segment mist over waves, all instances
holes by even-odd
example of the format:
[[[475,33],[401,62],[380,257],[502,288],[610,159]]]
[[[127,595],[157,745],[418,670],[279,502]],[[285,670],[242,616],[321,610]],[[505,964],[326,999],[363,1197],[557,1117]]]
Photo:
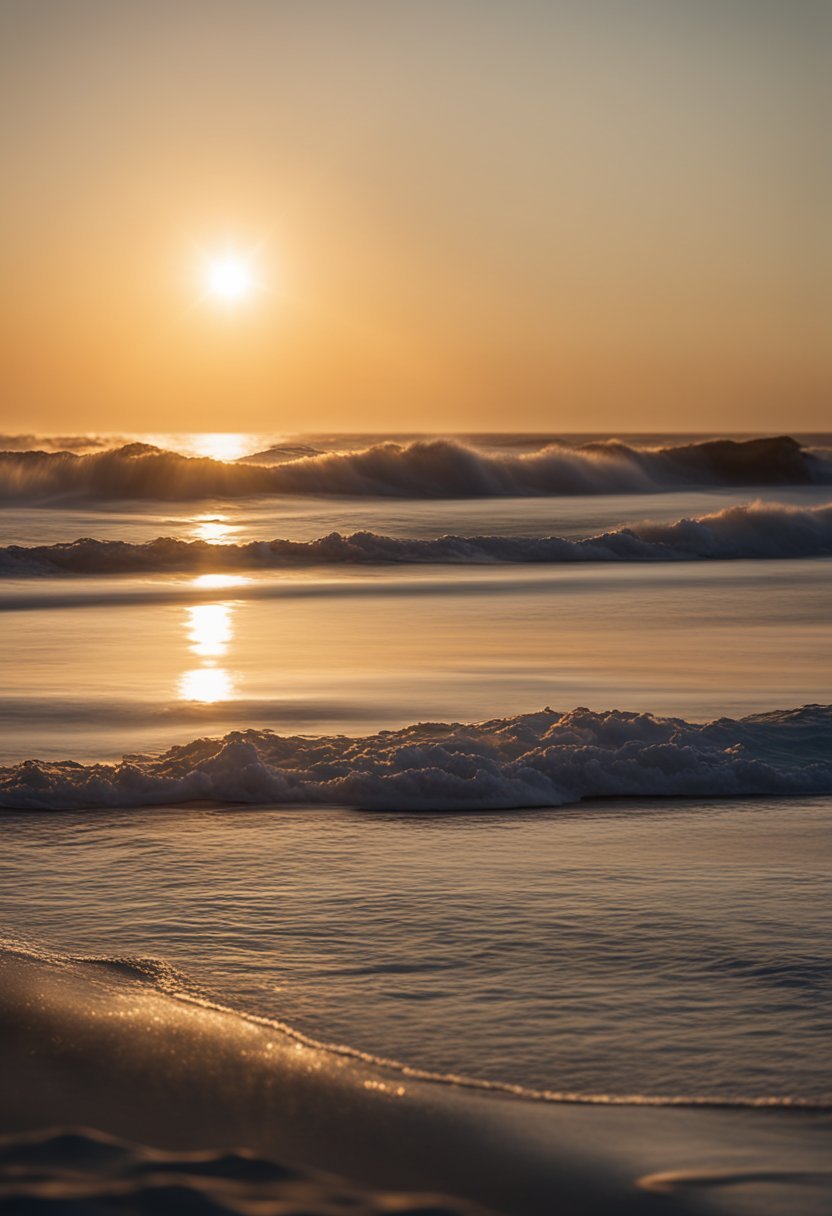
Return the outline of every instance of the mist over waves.
[[[482,449],[452,439],[436,438],[406,442],[378,442],[357,450],[305,454],[276,450],[270,465],[268,452],[235,462],[188,456],[140,442],[86,453],[34,450],[0,451],[0,503],[133,500],[194,501],[209,497],[320,495],[413,498],[473,498],[661,492],[696,487],[832,484],[832,461],[828,450],[805,447],[786,436],[745,440],[717,439],[658,447],[639,447],[617,440],[602,440],[571,446],[559,440],[532,451]]]

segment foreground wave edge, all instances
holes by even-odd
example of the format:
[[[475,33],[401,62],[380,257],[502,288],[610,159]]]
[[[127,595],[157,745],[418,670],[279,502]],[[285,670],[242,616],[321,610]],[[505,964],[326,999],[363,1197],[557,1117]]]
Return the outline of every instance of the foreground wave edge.
[[[597,797],[738,797],[752,795],[807,795],[832,793],[832,705],[809,706],[705,723],[617,710],[601,712],[580,708],[564,713],[552,709],[474,724],[423,723],[361,737],[280,735],[267,730],[244,730],[175,746],[160,755],[132,755],[115,764],[29,760],[0,769],[0,809],[47,810],[152,806],[200,801],[249,804],[354,806],[376,810],[443,811],[554,807]]]
[[[84,960],[6,947],[0,950],[2,1061],[15,1101],[0,1102],[0,1131],[17,1137],[0,1146],[18,1167],[22,1156],[66,1157],[66,1131],[33,1137],[34,1129],[79,1124],[105,1133],[69,1136],[76,1173],[104,1173],[100,1160],[125,1152],[125,1139],[169,1151],[246,1146],[221,1168],[203,1161],[202,1174],[234,1172],[240,1184],[264,1180],[251,1153],[282,1161],[291,1170],[326,1171],[378,1188],[439,1191],[515,1214],[700,1211],[688,1182],[702,1163],[731,1201],[715,1211],[733,1211],[737,1188],[762,1171],[788,1187],[788,1201],[807,1213],[824,1210],[830,1182],[822,1167],[829,1115],[820,1112],[678,1109],[518,1102],[516,1095],[434,1083],[359,1054],[336,1052],[292,1035],[284,1027],[160,989],[158,977],[114,960]],[[784,1211],[754,1192],[755,1212]],[[183,1161],[183,1186],[192,1169]]]

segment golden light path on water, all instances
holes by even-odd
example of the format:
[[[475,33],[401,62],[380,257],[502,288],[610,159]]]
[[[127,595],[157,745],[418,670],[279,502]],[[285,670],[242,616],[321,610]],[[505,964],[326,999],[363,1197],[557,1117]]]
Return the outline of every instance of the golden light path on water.
[[[229,603],[212,603],[192,606],[187,609],[189,648],[192,652],[202,657],[218,657],[227,653],[228,645],[233,635],[232,620],[233,605]]]
[[[181,700],[211,704],[232,699],[234,688],[232,676],[227,669],[206,667],[189,671],[183,674],[179,684],[179,695]]]
[[[203,540],[210,543],[226,543],[231,540],[237,527],[229,523],[227,515],[217,514],[208,514],[195,517],[192,521],[193,534],[196,539]]]
[[[253,580],[247,576],[227,573],[213,573],[195,576],[191,583],[194,589],[203,590],[225,590],[250,584]]]
[[[201,660],[200,665],[183,673],[178,683],[178,695],[181,700],[211,704],[231,699],[235,694],[234,674],[226,667],[217,665],[217,660],[226,656],[234,639],[234,615],[240,604],[236,600],[225,600],[191,605],[185,609],[185,627],[189,651]],[[194,578],[191,582],[193,588],[203,590],[226,590],[246,584],[252,580],[240,575],[206,574]]]

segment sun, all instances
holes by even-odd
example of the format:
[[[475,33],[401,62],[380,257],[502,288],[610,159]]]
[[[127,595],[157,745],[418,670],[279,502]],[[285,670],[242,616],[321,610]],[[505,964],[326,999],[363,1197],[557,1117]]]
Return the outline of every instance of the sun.
[[[235,254],[227,254],[207,260],[205,273],[206,287],[208,294],[218,300],[228,303],[234,303],[244,300],[252,294],[255,286],[255,280],[251,265],[245,258]]]
[[[193,246],[195,260],[191,265],[190,280],[193,285],[194,275],[199,286],[197,299],[192,303],[203,305],[210,304],[227,316],[233,312],[248,313],[247,305],[258,304],[276,295],[273,259],[264,239],[250,244],[229,239],[204,245],[200,243]]]

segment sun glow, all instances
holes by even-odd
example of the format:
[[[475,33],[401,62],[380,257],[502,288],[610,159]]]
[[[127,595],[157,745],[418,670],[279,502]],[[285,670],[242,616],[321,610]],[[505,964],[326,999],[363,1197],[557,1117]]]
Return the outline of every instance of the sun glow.
[[[226,461],[234,461],[247,454],[251,451],[251,437],[243,433],[223,432],[204,432],[194,434],[191,439],[190,446],[194,455],[208,457],[215,460]]]
[[[206,289],[211,296],[226,303],[235,303],[250,296],[255,286],[255,279],[250,262],[237,254],[227,254],[222,256],[210,259],[207,263],[205,273]]]

